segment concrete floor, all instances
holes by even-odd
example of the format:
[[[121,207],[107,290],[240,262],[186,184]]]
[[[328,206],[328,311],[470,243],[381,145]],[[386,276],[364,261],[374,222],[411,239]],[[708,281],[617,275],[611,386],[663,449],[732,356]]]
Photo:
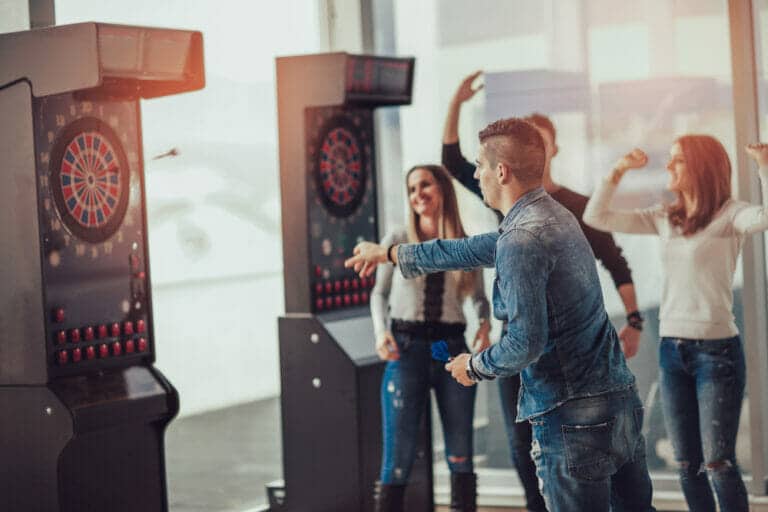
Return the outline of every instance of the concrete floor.
[[[247,512],[267,503],[265,484],[282,477],[281,457],[280,414],[279,400],[271,399],[242,405],[174,421],[169,427],[166,438],[167,473],[169,484],[169,503],[171,512]]]
[[[257,512],[267,503],[265,485],[282,477],[279,399],[274,398],[184,418],[171,423],[166,435],[166,466],[169,485],[170,512]],[[659,510],[686,510],[679,493],[655,492],[654,501]],[[436,465],[437,496],[445,497],[447,490],[447,475],[441,475],[442,469]],[[751,512],[768,512],[768,499],[751,499]],[[517,512],[525,509],[500,507],[482,507],[478,512]],[[502,502],[516,504],[522,501],[520,496],[514,496]],[[437,507],[437,512],[448,512],[447,507]],[[505,473],[504,480],[514,477]]]
[[[282,478],[281,458],[280,413],[279,399],[268,399],[174,421],[169,427],[166,438],[167,473],[169,485],[169,503],[171,512],[249,512],[257,510],[267,502],[264,484]],[[478,512],[516,512],[525,510],[516,508],[480,508]],[[448,512],[448,507],[436,507],[436,512]]]

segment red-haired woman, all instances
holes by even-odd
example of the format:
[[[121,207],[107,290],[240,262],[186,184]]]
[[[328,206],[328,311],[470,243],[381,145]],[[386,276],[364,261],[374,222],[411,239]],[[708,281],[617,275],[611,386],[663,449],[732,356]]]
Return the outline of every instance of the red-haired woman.
[[[615,210],[609,206],[620,180],[627,171],[644,167],[649,159],[638,148],[620,159],[607,179],[599,186],[585,210],[584,221],[595,228],[607,231],[658,235],[662,239],[661,252],[663,283],[660,310],[660,381],[665,422],[678,463],[682,488],[691,512],[715,512],[715,499],[708,480],[710,476],[721,512],[748,512],[747,494],[734,454],[745,382],[745,362],[741,339],[734,321],[732,283],[742,242],[751,234],[768,229],[768,214],[765,208],[731,198],[731,166],[727,153],[719,141],[707,135],[685,135],[676,140],[671,149],[667,169],[671,175],[668,187],[678,197],[674,203],[640,210]],[[768,199],[768,145],[758,144],[745,148],[759,165],[764,200]]]

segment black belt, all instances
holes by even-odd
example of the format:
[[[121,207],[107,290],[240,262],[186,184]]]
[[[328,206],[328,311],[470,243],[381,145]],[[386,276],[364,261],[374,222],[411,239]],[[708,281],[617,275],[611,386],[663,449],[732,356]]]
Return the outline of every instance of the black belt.
[[[391,319],[391,329],[393,333],[396,332],[406,333],[432,339],[436,339],[452,337],[463,336],[467,325],[462,323],[427,322]]]

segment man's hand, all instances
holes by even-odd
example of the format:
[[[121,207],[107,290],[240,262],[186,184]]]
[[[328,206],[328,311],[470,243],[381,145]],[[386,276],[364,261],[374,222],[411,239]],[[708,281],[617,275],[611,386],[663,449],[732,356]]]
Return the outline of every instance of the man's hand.
[[[636,355],[638,351],[640,342],[641,332],[628,324],[620,330],[619,334],[622,350],[626,359],[630,359]]]
[[[473,88],[473,83],[482,73],[481,69],[464,78],[453,97],[454,102],[459,104],[467,101],[472,98],[475,94],[483,88],[483,83]]]
[[[489,335],[490,331],[490,322],[486,320],[486,321],[481,323],[475,335],[474,340],[471,346],[471,349],[474,354],[478,353],[490,347],[491,344]]]
[[[750,156],[757,162],[760,167],[764,167],[768,166],[768,144],[762,143],[748,144],[745,149]]]
[[[367,277],[373,274],[378,264],[388,262],[387,252],[387,248],[375,243],[367,242],[361,242],[354,247],[353,252],[354,256],[344,261],[345,268],[353,267],[355,272],[362,277]]]
[[[461,384],[468,387],[477,384],[469,378],[466,370],[468,358],[473,356],[470,354],[463,353],[455,357],[445,365],[445,369],[450,372],[454,379]]]
[[[391,332],[386,331],[379,340],[377,340],[375,345],[376,351],[380,359],[390,361],[394,361],[400,358],[398,346]]]

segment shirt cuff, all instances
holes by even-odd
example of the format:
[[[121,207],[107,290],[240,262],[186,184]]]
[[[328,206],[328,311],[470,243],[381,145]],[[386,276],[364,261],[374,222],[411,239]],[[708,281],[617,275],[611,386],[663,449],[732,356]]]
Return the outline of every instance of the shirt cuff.
[[[483,363],[482,358],[484,352],[488,352],[485,349],[484,351],[472,356],[472,366],[475,372],[479,374],[482,379],[490,380],[495,379],[496,375]]]
[[[397,247],[397,264],[403,276],[407,279],[417,277],[423,273],[419,271],[419,267],[415,264],[416,256],[417,244],[399,244]]]

